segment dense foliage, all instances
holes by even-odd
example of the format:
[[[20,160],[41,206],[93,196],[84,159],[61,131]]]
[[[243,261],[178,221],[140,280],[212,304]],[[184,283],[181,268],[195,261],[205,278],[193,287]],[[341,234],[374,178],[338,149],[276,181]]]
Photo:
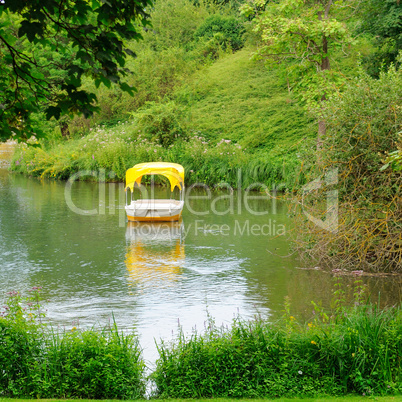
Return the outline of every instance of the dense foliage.
[[[257,317],[255,321],[246,322],[239,319],[234,321],[231,328],[217,328],[211,320],[204,334],[195,331],[190,337],[185,337],[182,332],[173,343],[159,343],[159,357],[153,377],[157,386],[156,395],[161,398],[210,398],[215,397],[246,398],[261,397],[266,398],[303,396],[308,397],[354,393],[365,395],[391,394],[401,392],[402,376],[400,351],[402,347],[402,315],[399,307],[381,311],[374,306],[360,304],[353,308],[341,308],[339,304],[333,312],[325,312],[315,305],[315,314],[307,324],[301,324],[288,313],[283,320],[277,323],[268,323]]]
[[[323,144],[322,159],[325,166],[329,169],[337,169],[337,186],[339,193],[339,220],[336,230],[332,232],[323,230],[308,220],[304,230],[313,235],[312,244],[301,243],[313,255],[327,262],[337,262],[343,267],[368,269],[383,272],[401,271],[402,253],[401,243],[402,221],[402,176],[397,168],[397,158],[385,165],[388,153],[397,149],[400,133],[402,129],[402,111],[400,102],[402,98],[402,71],[392,68],[387,72],[381,73],[378,81],[363,73],[360,77],[350,81],[342,94],[335,96],[327,103],[325,112],[328,123],[328,135]],[[308,199],[309,205],[315,200],[317,206],[312,208],[313,214],[318,217],[325,214],[326,205],[322,205],[331,186],[324,186]]]
[[[3,319],[0,318],[0,365],[2,369],[0,375],[0,395],[5,396],[24,396],[29,395],[34,391],[38,373],[37,372],[40,368],[43,362],[41,354],[42,336],[35,326],[29,326]]]
[[[301,96],[306,100],[310,107],[319,108],[320,103],[341,84],[343,75],[339,70],[339,64],[333,62],[343,57],[338,50],[351,45],[353,41],[349,27],[345,22],[344,1],[320,0],[301,1],[297,0],[282,0],[278,2],[266,2],[258,0],[250,0],[241,7],[242,13],[252,18],[253,29],[261,35],[260,45],[257,50],[255,56],[265,60],[268,64],[281,63],[283,69],[286,73],[292,87],[299,90]],[[355,1],[349,1],[348,9],[352,10],[356,7]],[[319,127],[319,135],[325,135],[325,127]]]
[[[111,179],[124,179],[125,170],[137,163],[153,160],[166,160],[181,163],[186,167],[188,183],[200,181],[210,184],[225,182],[237,185],[238,169],[242,171],[243,185],[257,182],[289,188],[296,184],[301,162],[297,156],[298,146],[308,144],[304,139],[315,135],[308,130],[311,119],[305,115],[301,106],[292,101],[291,96],[283,87],[276,68],[268,74],[263,64],[250,61],[250,49],[244,49],[234,52],[230,45],[226,50],[214,39],[196,39],[195,34],[208,21],[218,20],[235,24],[237,37],[243,29],[242,24],[234,17],[232,9],[221,9],[212,4],[200,2],[197,6],[186,0],[159,0],[151,12],[153,28],[143,33],[144,40],[131,47],[139,56],[128,65],[137,73],[129,77],[129,83],[139,90],[133,99],[116,88],[112,90],[97,89],[99,114],[90,119],[76,118],[68,123],[72,138],[61,142],[57,129],[49,132],[49,141],[41,141],[41,148],[22,147],[17,150],[12,166],[13,170],[39,176],[65,179],[79,170],[104,168]]]
[[[238,50],[244,45],[244,39],[243,35],[245,30],[240,21],[233,17],[217,15],[211,15],[198,27],[194,34],[195,38],[214,39],[220,41],[224,48],[229,46],[234,50]]]
[[[378,78],[380,70],[386,69],[392,63],[400,64],[397,60],[398,53],[402,48],[402,2],[393,0],[365,0],[362,4],[362,22],[359,28],[359,33],[369,33],[373,35],[376,48],[375,52],[365,58],[365,64],[370,74]]]
[[[32,0],[28,2],[21,0],[13,0],[0,3],[0,63],[2,71],[0,82],[0,140],[12,137],[26,139],[35,133],[37,137],[42,134],[33,120],[33,113],[45,111],[47,120],[54,116],[57,120],[64,114],[82,113],[88,117],[96,109],[94,105],[97,95],[82,88],[82,76],[90,76],[98,87],[102,83],[109,87],[112,82],[118,84],[122,90],[132,92],[133,88],[121,80],[127,73],[125,62],[126,57],[134,53],[126,47],[125,40],[141,39],[141,26],[147,24],[149,16],[144,9],[152,4],[149,0],[143,0],[134,2],[127,0],[112,0],[107,2],[79,0],[70,2]],[[58,70],[59,74],[53,73],[48,70]]]
[[[133,335],[124,335],[117,330],[116,326],[99,331],[93,330],[80,331],[75,328],[60,334],[53,331],[42,322],[44,316],[39,294],[41,289],[34,286],[29,297],[24,298],[17,292],[10,292],[6,306],[0,313],[0,396],[10,397],[59,398],[134,399],[143,397],[145,392],[144,367],[137,337]]]

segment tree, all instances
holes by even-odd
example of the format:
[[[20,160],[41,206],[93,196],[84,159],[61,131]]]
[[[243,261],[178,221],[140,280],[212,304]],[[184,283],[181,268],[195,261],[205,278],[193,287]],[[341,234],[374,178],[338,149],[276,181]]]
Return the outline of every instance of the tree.
[[[130,72],[125,66],[126,56],[135,56],[133,52],[125,47],[125,40],[141,39],[140,29],[150,23],[147,8],[151,6],[151,0],[29,0],[4,0],[0,4],[0,141],[8,138],[27,139],[33,135],[44,136],[35,125],[34,114],[44,110],[47,119],[58,119],[63,115],[79,113],[89,116],[96,110],[96,96],[82,88],[82,80],[85,75],[94,80],[97,87],[101,84],[110,87],[111,83],[118,84],[122,90],[131,93],[135,90],[122,80]]]
[[[385,67],[386,69],[392,63],[398,63],[397,57],[399,52],[402,48],[402,2],[399,0],[363,0],[362,9],[362,23],[359,30],[361,32],[370,32],[374,37],[374,41],[377,47],[377,51],[366,59],[367,69],[370,74],[378,78],[380,70]]]
[[[287,62],[287,68],[290,75],[295,66],[303,68],[303,76],[298,85],[305,87],[304,96],[310,107],[316,107],[319,112],[321,102],[325,100],[339,78],[336,72],[330,71],[330,57],[336,47],[342,47],[352,42],[349,32],[344,23],[334,17],[341,12],[345,6],[344,1],[328,0],[286,0],[276,1],[254,0],[253,3],[247,3],[241,7],[242,13],[249,17],[254,16],[255,30],[261,34],[262,46],[258,49],[257,56],[272,62]],[[319,117],[317,146],[320,147],[326,129],[324,120]]]

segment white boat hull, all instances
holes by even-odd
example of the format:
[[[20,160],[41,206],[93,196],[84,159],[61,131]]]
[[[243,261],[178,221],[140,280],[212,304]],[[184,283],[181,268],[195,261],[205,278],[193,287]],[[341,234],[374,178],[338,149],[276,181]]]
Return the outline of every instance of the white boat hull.
[[[127,217],[129,221],[176,221],[180,219],[184,205],[184,201],[161,199],[143,199],[141,200],[132,201],[131,204],[125,206]]]

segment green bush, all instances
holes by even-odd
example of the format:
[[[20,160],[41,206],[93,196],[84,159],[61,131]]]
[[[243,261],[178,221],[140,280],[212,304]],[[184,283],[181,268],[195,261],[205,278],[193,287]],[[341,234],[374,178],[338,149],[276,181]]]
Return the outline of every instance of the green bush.
[[[166,147],[174,143],[178,138],[186,138],[187,135],[184,123],[185,110],[171,101],[172,102],[162,103],[149,102],[143,107],[132,114],[137,124],[138,129],[151,141],[156,142],[165,147]]]
[[[244,44],[244,40],[243,35],[245,30],[241,22],[234,17],[218,15],[211,15],[198,27],[194,34],[194,38],[198,39],[202,38],[207,40],[214,39],[218,41],[224,48],[230,47],[234,51],[241,49]]]
[[[48,344],[47,357],[48,364],[46,373],[48,385],[47,389],[42,391],[41,397],[85,398],[94,399],[137,399],[143,397],[145,390],[145,382],[143,376],[144,364],[141,358],[141,351],[139,347],[137,337],[133,335],[124,336],[118,332],[117,327],[99,332],[93,330],[83,331],[74,330],[65,333],[61,336],[55,335]]]
[[[380,71],[390,67],[393,64],[401,66],[401,59],[398,60],[398,54],[402,47],[402,27],[401,23],[402,15],[402,9],[400,2],[391,0],[366,0],[362,5],[360,12],[361,22],[358,26],[358,33],[372,34],[372,43],[376,46],[376,50],[370,55],[363,58],[364,63],[370,75],[378,78]]]
[[[30,395],[35,393],[38,374],[41,370],[43,359],[43,352],[42,347],[43,341],[42,336],[35,325],[28,325],[20,321],[12,321],[0,317],[0,396],[15,397],[21,397]]]
[[[29,297],[23,297],[17,292],[10,292],[6,306],[0,310],[0,396],[12,397],[59,398],[134,399],[142,398],[145,393],[144,363],[141,357],[141,351],[136,334],[124,335],[118,331],[116,326],[99,331],[93,330],[81,331],[74,328],[61,334],[53,332],[41,321],[44,316],[40,300],[40,288],[34,287]]]
[[[234,321],[231,329],[217,328],[210,322],[205,334],[195,333],[187,339],[181,332],[173,344],[161,342],[158,346],[159,356],[153,378],[156,384],[156,395],[161,398],[201,398],[224,397],[237,398],[312,397],[320,395],[340,395],[348,393],[356,393],[366,395],[394,394],[402,391],[402,379],[400,351],[402,347],[402,312],[400,307],[382,311],[373,306],[366,305],[348,309],[343,309],[331,316],[317,310],[315,319],[305,325],[300,324],[289,314],[280,322],[273,324],[258,318],[254,321],[246,322],[238,319]]]

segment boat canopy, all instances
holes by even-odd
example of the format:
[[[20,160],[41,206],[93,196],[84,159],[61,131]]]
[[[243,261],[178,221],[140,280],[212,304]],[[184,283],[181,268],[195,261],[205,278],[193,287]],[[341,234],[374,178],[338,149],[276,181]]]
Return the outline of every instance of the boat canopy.
[[[132,192],[135,184],[140,185],[143,175],[161,175],[165,177],[169,180],[171,187],[172,192],[176,186],[182,191],[184,184],[184,168],[180,164],[163,162],[151,162],[149,163],[144,163],[138,164],[131,168],[126,171],[126,185],[125,189],[129,188]]]

